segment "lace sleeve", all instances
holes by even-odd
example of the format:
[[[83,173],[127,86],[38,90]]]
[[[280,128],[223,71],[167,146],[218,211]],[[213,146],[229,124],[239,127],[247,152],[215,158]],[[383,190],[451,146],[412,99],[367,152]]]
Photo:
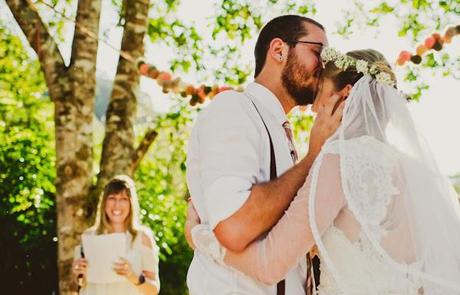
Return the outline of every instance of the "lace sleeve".
[[[272,285],[283,279],[289,271],[299,262],[315,243],[310,229],[308,215],[308,194],[311,180],[307,176],[307,180],[296,196],[283,216],[267,235],[254,242],[242,252],[238,253],[224,250],[218,243],[216,238],[209,230],[202,226],[192,231],[192,237],[198,249],[211,257],[219,263],[223,263],[267,284]],[[341,209],[344,205],[344,199],[341,187],[338,155],[328,154],[323,159],[321,166],[318,185],[317,215],[319,228],[323,232],[331,225]]]

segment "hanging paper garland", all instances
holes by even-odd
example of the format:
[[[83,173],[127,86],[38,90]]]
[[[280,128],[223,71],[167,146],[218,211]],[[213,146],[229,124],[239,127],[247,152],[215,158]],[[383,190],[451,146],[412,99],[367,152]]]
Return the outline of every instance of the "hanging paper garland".
[[[460,25],[452,26],[447,28],[443,36],[438,33],[434,33],[430,36],[425,39],[424,43],[417,46],[415,54],[405,50],[400,52],[399,56],[396,63],[401,66],[410,61],[415,64],[420,64],[422,61],[422,57],[427,51],[433,50],[440,51],[443,47],[443,45],[451,43],[452,38],[460,34]]]
[[[190,98],[190,105],[194,106],[198,103],[202,104],[208,99],[212,99],[217,93],[234,88],[227,86],[221,86],[215,85],[211,86],[205,85],[196,86],[183,82],[179,77],[173,78],[172,74],[168,72],[158,70],[154,65],[148,64],[140,58],[137,62],[137,67],[140,74],[153,79],[157,81],[158,85],[162,87],[163,94],[171,92],[180,95],[185,98]]]

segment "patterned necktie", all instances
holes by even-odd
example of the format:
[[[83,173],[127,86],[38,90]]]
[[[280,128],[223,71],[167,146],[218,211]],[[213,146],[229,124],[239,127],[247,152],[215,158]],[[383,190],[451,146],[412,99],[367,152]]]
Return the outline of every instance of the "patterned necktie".
[[[298,156],[294,143],[293,138],[293,134],[290,122],[289,121],[285,121],[282,125],[285,131],[288,141],[291,157],[293,161],[294,165],[298,160]],[[307,268],[307,273],[305,285],[306,293],[308,295],[312,295],[313,293],[313,277],[312,279],[313,267],[312,260],[313,256],[309,253],[306,254]]]
[[[298,156],[294,143],[293,138],[293,134],[290,122],[289,121],[285,121],[282,125],[285,131],[288,141],[291,157],[293,161],[294,165],[296,162],[297,164]]]
[[[312,258],[310,254],[310,252],[309,251],[306,255],[307,267],[307,271],[305,285],[306,295],[313,295],[313,282],[312,275],[313,269]]]

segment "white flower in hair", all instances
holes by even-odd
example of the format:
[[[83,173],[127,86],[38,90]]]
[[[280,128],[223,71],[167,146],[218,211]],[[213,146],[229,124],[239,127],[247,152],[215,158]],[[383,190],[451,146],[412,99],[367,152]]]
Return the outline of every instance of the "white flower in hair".
[[[327,47],[322,50],[321,55],[322,60],[326,63],[330,61],[332,61],[338,58],[341,54],[333,48]]]
[[[380,71],[377,65],[373,64],[370,67],[368,62],[364,60],[360,59],[358,60],[350,56],[343,54],[336,50],[332,48],[326,47],[321,51],[321,57],[324,63],[333,62],[335,66],[339,69],[343,71],[347,70],[351,66],[355,66],[357,72],[366,75],[370,75],[376,79],[380,83],[385,84],[390,86],[394,86],[395,82],[392,78],[390,74],[385,72],[380,72]]]
[[[369,73],[368,62],[364,60],[357,60],[356,63],[356,69],[358,73],[363,73],[364,75],[368,75]]]
[[[348,67],[352,66],[355,64],[355,60],[352,58],[346,55],[339,55],[335,61],[334,63],[336,66],[338,68],[345,71]]]
[[[381,72],[377,74],[375,78],[376,78],[377,82],[391,86],[394,86],[394,82],[390,74],[385,72]]]
[[[378,68],[377,66],[373,64],[370,68],[369,70],[369,74],[373,75],[377,75],[378,73]]]
[[[341,56],[338,56],[334,62],[335,66],[338,68],[343,70],[343,69],[345,62],[345,57],[343,55],[339,55]]]

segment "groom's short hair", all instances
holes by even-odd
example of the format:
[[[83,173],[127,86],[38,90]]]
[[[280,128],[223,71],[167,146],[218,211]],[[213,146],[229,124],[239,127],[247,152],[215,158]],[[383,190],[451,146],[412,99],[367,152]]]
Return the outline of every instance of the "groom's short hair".
[[[324,26],[312,19],[307,17],[296,15],[284,15],[275,18],[268,22],[262,29],[259,35],[256,43],[254,52],[255,58],[255,73],[254,77],[258,76],[265,64],[267,54],[271,41],[276,38],[279,38],[285,41],[292,41],[308,34],[305,23],[310,23],[324,30]]]

